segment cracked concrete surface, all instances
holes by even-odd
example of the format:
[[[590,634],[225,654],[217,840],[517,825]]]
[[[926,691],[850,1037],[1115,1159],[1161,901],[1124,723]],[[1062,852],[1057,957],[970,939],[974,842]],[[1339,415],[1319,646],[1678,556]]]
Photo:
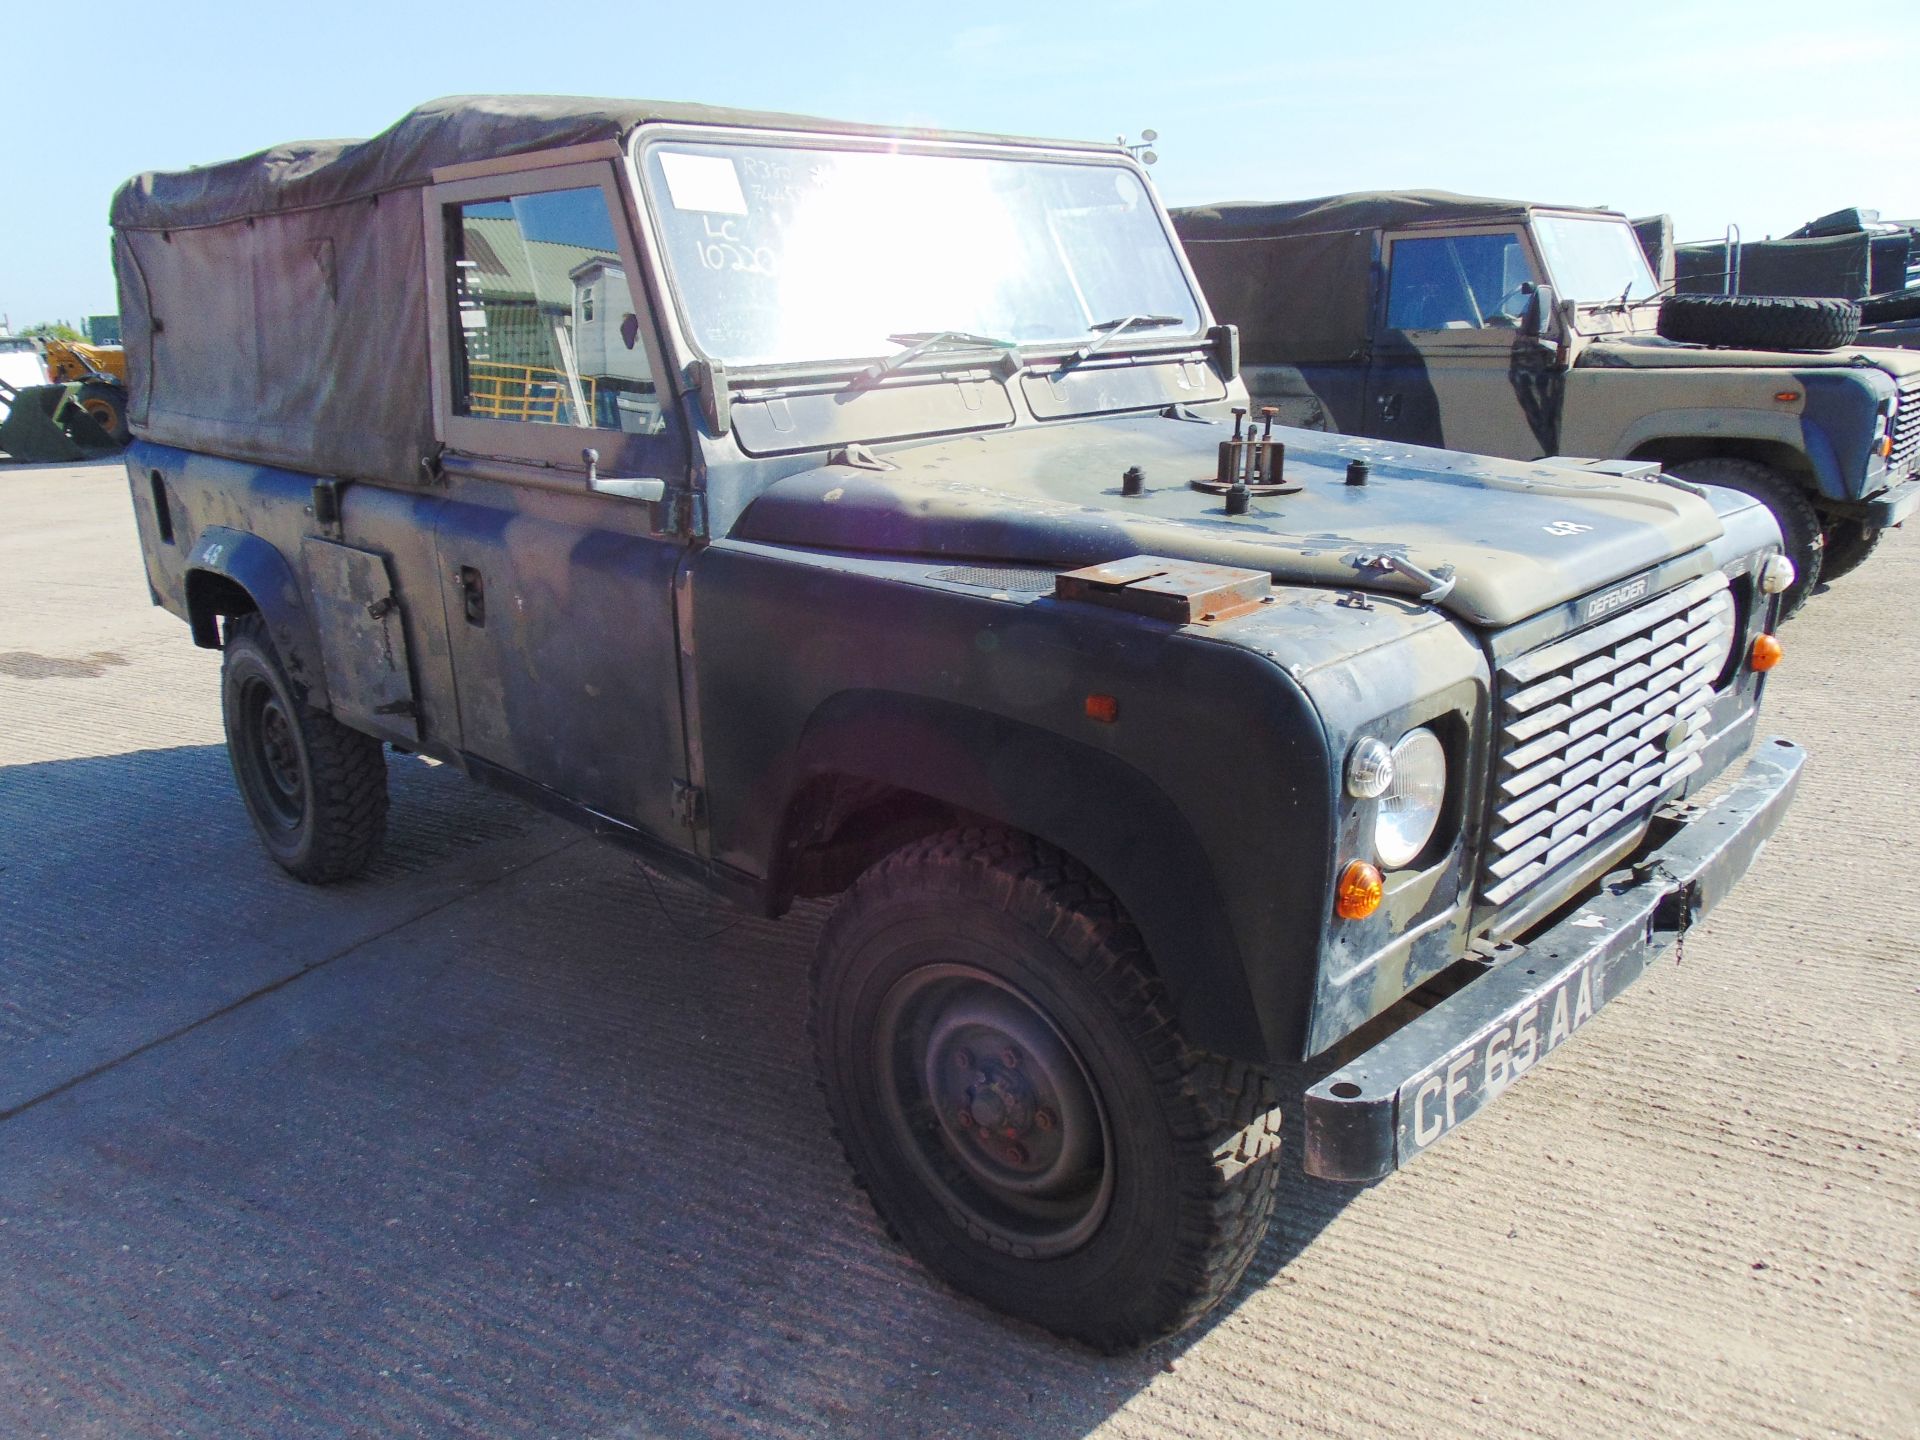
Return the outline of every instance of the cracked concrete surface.
[[[1280,1220],[1240,1294],[1203,1329],[1134,1357],[1099,1359],[946,1294],[889,1243],[845,1175],[814,1090],[801,1015],[817,913],[737,922],[705,898],[644,881],[629,858],[433,765],[396,757],[390,850],[368,878],[322,891],[296,885],[265,862],[239,809],[220,742],[216,659],[146,600],[122,476],[114,466],[0,467],[0,1276],[0,1432],[10,1436],[1351,1435],[1909,1435],[1920,1433],[1920,897],[1920,849],[1912,839],[1920,702],[1920,545],[1900,534],[1789,628],[1765,723],[1813,752],[1797,806],[1742,888],[1669,960],[1461,1134],[1381,1186],[1351,1191],[1289,1173]]]

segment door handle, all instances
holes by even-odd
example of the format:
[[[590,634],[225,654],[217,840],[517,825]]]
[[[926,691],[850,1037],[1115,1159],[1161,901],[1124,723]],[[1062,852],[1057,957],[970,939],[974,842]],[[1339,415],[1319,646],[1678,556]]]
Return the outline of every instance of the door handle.
[[[598,471],[599,451],[593,448],[587,448],[582,451],[589,488],[595,492],[653,503],[664,501],[666,485],[664,480],[655,478],[602,476]]]
[[[590,474],[589,483],[593,492],[657,504],[665,500],[666,484],[665,479],[636,477],[618,477]]]
[[[485,599],[484,578],[476,568],[469,566],[459,566],[453,576],[462,593],[465,619],[472,625],[483,626],[485,621]]]

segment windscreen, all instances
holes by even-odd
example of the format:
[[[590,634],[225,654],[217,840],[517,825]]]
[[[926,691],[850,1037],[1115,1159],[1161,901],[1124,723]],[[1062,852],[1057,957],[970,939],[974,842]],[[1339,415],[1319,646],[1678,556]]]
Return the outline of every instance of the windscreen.
[[[705,356],[736,366],[881,358],[902,348],[888,336],[956,331],[1023,345],[1082,341],[1130,315],[1154,322],[1130,327],[1114,342],[1197,333],[1202,314],[1158,213],[1138,175],[1120,165],[750,143],[704,143],[662,139],[644,147],[641,167],[686,332]]]
[[[1585,303],[1638,300],[1654,295],[1659,288],[1631,226],[1625,220],[1540,216],[1535,219],[1535,233],[1552,281],[1561,296]]]

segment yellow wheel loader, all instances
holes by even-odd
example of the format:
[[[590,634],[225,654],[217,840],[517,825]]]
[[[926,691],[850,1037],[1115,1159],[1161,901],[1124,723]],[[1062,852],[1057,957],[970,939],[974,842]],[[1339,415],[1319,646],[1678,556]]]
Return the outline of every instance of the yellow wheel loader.
[[[21,461],[40,462],[89,458],[120,449],[128,440],[124,351],[117,347],[98,347],[57,340],[42,342],[0,331],[0,453]],[[41,383],[51,373],[52,383]]]
[[[78,404],[115,443],[124,444],[131,438],[127,422],[127,373],[124,347],[100,345],[51,338],[45,341],[45,364],[50,382],[57,384],[79,384]]]

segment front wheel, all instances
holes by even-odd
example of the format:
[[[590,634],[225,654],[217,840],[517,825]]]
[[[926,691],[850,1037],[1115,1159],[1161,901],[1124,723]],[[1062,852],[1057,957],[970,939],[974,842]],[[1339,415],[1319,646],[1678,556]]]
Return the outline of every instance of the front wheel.
[[[88,382],[82,386],[79,396],[80,406],[99,426],[116,445],[126,445],[131,438],[127,417],[126,392],[122,387],[104,382]]]
[[[1839,578],[1859,567],[1874,553],[1884,535],[1883,526],[1865,519],[1846,518],[1834,521],[1825,532],[1822,562],[1822,579],[1828,581]]]
[[[1666,467],[1671,473],[1685,480],[1722,486],[1746,493],[1770,509],[1782,533],[1785,553],[1795,566],[1796,580],[1782,595],[1781,619],[1796,614],[1822,578],[1823,544],[1822,527],[1804,486],[1790,475],[1759,462],[1735,457],[1716,456],[1686,461]]]
[[[258,614],[231,619],[227,628],[222,669],[222,707],[230,764],[250,818],[268,854],[296,879],[324,884],[358,875],[376,853],[383,837],[388,804],[384,749],[379,741],[345,726],[295,693]]]
[[[1233,1289],[1265,1233],[1278,1186],[1279,1115],[1265,1074],[1188,1047],[1134,929],[1110,894],[1078,864],[1025,836],[996,830],[954,830],[899,850],[860,879],[824,931],[815,972],[812,1030],[830,1113],[857,1176],[889,1230],[936,1276],[999,1309],[1107,1351],[1133,1347],[1188,1325]]]

